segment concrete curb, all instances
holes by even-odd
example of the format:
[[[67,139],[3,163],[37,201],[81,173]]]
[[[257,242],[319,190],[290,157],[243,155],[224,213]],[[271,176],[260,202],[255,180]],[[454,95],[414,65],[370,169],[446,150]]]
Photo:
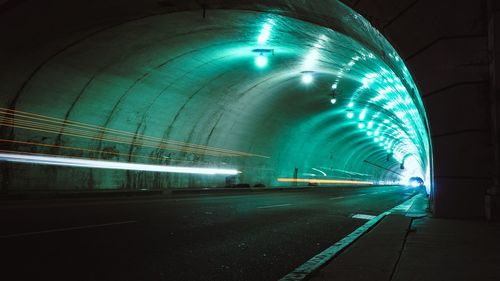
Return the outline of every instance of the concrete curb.
[[[346,249],[352,245],[356,245],[355,242],[373,229],[376,229],[377,225],[386,217],[393,214],[404,215],[411,207],[415,201],[415,200],[419,198],[419,192],[414,192],[408,199],[396,206],[380,214],[374,218],[368,221],[348,235],[312,258],[279,280],[280,281],[302,281],[311,279],[321,268],[330,263]],[[327,278],[323,280],[331,280]]]

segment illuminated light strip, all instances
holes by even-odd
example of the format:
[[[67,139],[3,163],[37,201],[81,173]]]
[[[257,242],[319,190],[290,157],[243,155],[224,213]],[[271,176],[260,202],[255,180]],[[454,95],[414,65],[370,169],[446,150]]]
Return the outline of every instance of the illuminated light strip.
[[[280,182],[287,182],[308,183],[321,183],[342,184],[350,184],[371,185],[375,184],[373,182],[365,181],[360,181],[342,180],[338,180],[318,179],[311,179],[291,178],[278,178],[277,181]]]
[[[127,163],[108,161],[81,159],[62,157],[41,156],[21,154],[0,153],[0,161],[46,165],[65,166],[74,167],[97,168],[107,169],[128,170],[177,173],[199,174],[212,175],[235,175],[242,172],[234,169],[203,168],[201,167],[186,167],[178,166],[156,165],[147,164]]]
[[[74,150],[92,152],[107,154],[115,156],[122,156],[142,158],[150,159],[155,160],[164,160],[167,158],[161,157],[153,157],[136,154],[129,154],[110,151],[98,150],[75,147],[56,145],[41,143],[30,142],[13,140],[4,139],[0,139],[0,142],[6,142],[10,143],[23,144],[35,146],[40,146],[44,147],[57,148],[69,150]],[[185,162],[198,163],[208,163],[208,162],[189,160],[182,160],[178,159],[168,158],[169,161]],[[15,152],[20,152],[18,151],[0,150],[0,151]],[[52,155],[48,154],[38,153],[45,155]],[[62,154],[57,156],[63,156]],[[27,152],[22,152],[25,153]]]
[[[60,127],[53,127],[57,134],[66,134],[62,131],[68,131],[69,129],[86,132],[87,134],[91,133],[108,134],[126,135],[138,140],[142,140],[159,142],[163,144],[176,145],[193,149],[204,150],[208,150],[219,153],[232,154],[239,156],[249,156],[267,158],[271,157],[266,156],[218,148],[172,140],[166,140],[155,137],[151,137],[114,129],[68,120],[37,114],[17,110],[13,110],[5,108],[0,108],[0,112],[6,115],[12,115],[21,118],[34,119],[42,122],[55,123]],[[88,131],[71,128],[66,128],[69,126],[86,129]],[[40,123],[45,126],[57,126],[48,124]],[[9,119],[19,122],[20,121],[10,117]],[[99,132],[91,131],[88,130],[99,130]],[[23,121],[27,123],[31,121]],[[28,127],[23,129],[29,129]]]

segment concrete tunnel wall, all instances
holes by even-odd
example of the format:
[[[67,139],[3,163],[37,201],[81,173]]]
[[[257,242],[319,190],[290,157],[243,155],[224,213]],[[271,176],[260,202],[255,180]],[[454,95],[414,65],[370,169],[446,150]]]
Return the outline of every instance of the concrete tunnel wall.
[[[401,119],[395,109],[380,110],[376,118],[393,121],[412,143],[401,145],[401,151],[413,153],[424,174],[430,164],[425,112],[411,78],[390,45],[360,17],[337,1],[313,1],[308,5],[294,1],[269,3],[264,7],[252,1],[240,5],[214,1],[203,18],[199,4],[190,1],[160,7],[153,1],[142,3],[127,1],[116,7],[112,1],[87,2],[83,5],[70,6],[62,1],[49,1],[50,5],[27,1],[2,12],[0,25],[9,40],[4,46],[1,89],[3,114],[2,135],[4,150],[118,161],[170,165],[231,167],[242,171],[236,181],[249,184],[284,185],[275,180],[280,177],[292,178],[296,167],[301,177],[329,178],[379,182],[399,182],[400,161],[389,157],[364,132],[356,128],[357,121],[347,120],[345,114],[348,102],[352,100],[373,110],[382,106],[357,90],[364,71],[385,67],[401,82],[399,110],[410,112],[408,119]],[[206,176],[45,166],[2,162],[2,189],[89,188],[147,188],[224,186],[225,176]],[[264,21],[274,20],[278,31],[267,47],[275,51],[268,67],[259,70],[254,64],[256,39]],[[301,64],[309,49],[318,42],[317,34],[325,34],[330,41],[319,49],[321,57],[314,69],[315,83],[307,86],[300,84]],[[332,81],[337,81],[342,91],[336,109],[329,102]],[[359,54],[366,54],[357,67],[346,67]],[[270,7],[286,9],[280,12],[269,13]],[[347,69],[352,72],[346,77],[338,74]],[[301,13],[305,8],[310,15]]]
[[[432,205],[435,215],[443,217],[481,217],[485,215],[485,206],[490,215],[498,212],[493,203],[485,205],[485,197],[498,197],[498,103],[499,87],[498,80],[499,37],[499,1],[450,0],[442,1],[422,0],[392,1],[388,0],[366,1],[343,1],[364,16],[391,41],[409,68],[418,86],[427,111],[432,135],[434,166],[434,201]]]

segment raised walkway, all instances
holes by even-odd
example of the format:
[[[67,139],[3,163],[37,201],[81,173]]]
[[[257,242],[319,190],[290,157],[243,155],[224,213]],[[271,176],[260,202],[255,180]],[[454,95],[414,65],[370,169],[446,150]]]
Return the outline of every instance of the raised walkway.
[[[426,213],[427,201],[423,195],[416,200],[408,211],[389,215],[384,218],[381,222],[321,268],[308,276],[305,280],[318,281],[322,280],[349,281],[367,280],[374,281],[423,281],[500,280],[500,222],[489,222],[481,220],[462,220],[433,218],[430,214]]]

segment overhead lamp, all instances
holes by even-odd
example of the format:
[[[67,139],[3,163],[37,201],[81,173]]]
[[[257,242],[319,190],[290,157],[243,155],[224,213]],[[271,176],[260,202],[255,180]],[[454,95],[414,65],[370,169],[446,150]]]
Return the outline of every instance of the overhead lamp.
[[[362,121],[365,119],[367,112],[367,108],[365,108],[360,112],[359,116],[359,120]]]
[[[312,71],[305,71],[301,72],[302,74],[302,75],[301,79],[304,84],[309,84],[314,80],[313,73]]]
[[[269,49],[260,48],[256,49],[253,49],[252,52],[257,53],[259,54],[255,57],[255,63],[257,67],[262,68],[266,67],[268,63],[268,59],[267,54],[275,55],[274,54],[274,49]]]
[[[354,112],[352,110],[348,110],[346,116],[348,117],[346,118],[352,119],[354,116]]]
[[[255,58],[255,63],[258,67],[262,68],[266,66],[267,66],[268,62],[268,58],[265,56],[261,54]]]
[[[365,128],[365,123],[363,122],[359,122],[358,124],[358,128],[362,129]]]
[[[332,103],[330,104],[335,104],[337,101],[335,93],[335,90],[332,85],[332,90],[330,102]]]

